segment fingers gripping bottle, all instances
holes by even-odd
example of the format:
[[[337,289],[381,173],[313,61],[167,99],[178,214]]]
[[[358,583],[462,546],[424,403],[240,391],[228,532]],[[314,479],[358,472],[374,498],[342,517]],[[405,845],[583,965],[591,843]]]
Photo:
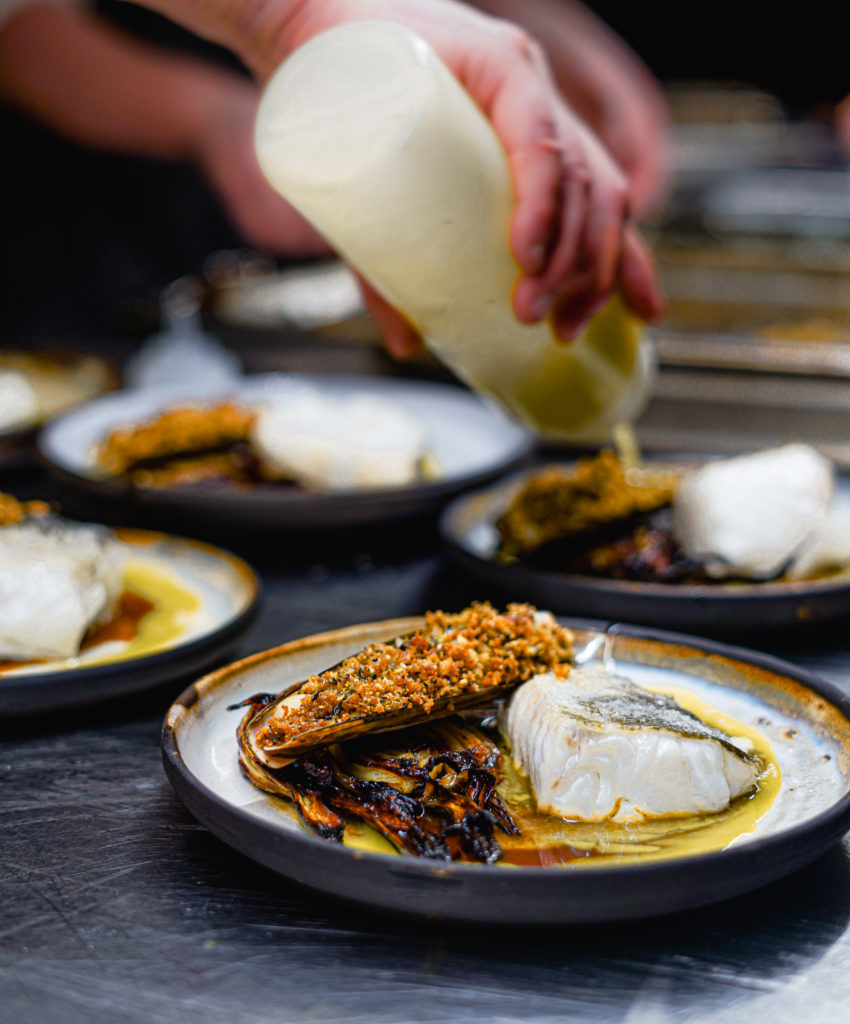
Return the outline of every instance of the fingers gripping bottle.
[[[255,140],[259,162],[269,182],[323,233],[342,256],[417,327],[432,350],[468,385],[500,402],[514,416],[548,438],[566,441],[605,441],[615,424],[635,418],[645,400],[652,369],[651,348],[641,337],[640,325],[615,298],[590,324],[582,337],[567,345],[556,340],[548,323],[524,327],[512,316],[511,293],[519,271],[509,252],[508,231],[514,200],[506,156],[489,122],[424,39],[398,24],[376,21],[346,23],[314,37],[287,59],[267,83],[258,112]]]

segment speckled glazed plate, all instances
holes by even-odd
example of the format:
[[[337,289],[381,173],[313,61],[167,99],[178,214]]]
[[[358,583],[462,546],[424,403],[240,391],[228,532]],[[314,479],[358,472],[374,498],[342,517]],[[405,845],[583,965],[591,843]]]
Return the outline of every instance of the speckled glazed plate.
[[[529,601],[558,613],[607,618],[698,633],[729,636],[814,625],[835,620],[850,614],[850,569],[818,580],[698,585],[651,583],[602,579],[548,570],[522,562],[504,563],[498,559],[499,536],[494,524],[528,474],[522,473],[455,499],[443,512],[439,528],[451,559],[490,592],[506,593],[514,600]],[[850,480],[840,477],[834,505],[835,513],[850,522]]]
[[[250,566],[224,550],[203,543],[151,531],[121,529],[115,531],[130,550],[125,571],[125,599],[119,621],[93,637],[94,642],[74,658],[14,665],[0,662],[0,718],[76,708],[140,692],[178,677],[201,671],[228,653],[251,621],[260,599],[260,584]]]
[[[230,386],[209,388],[184,386],[121,392],[102,397],[52,423],[40,436],[39,447],[50,468],[71,487],[108,499],[128,501],[144,508],[207,515],[212,493],[218,521],[244,527],[318,529],[369,524],[413,514],[431,512],[460,491],[491,480],[512,468],[529,453],[532,443],[528,433],[464,389],[446,384],[363,376],[265,374],[241,378]],[[92,456],[93,446],[118,425],[140,422],[184,401],[201,401],[229,397],[248,403],[261,403],[290,382],[309,384],[335,396],[368,395],[382,397],[406,408],[423,426],[427,445],[440,474],[432,481],[395,488],[328,493],[319,493],[282,485],[260,484],[242,488],[138,488],[99,476]]]
[[[236,729],[242,712],[226,708],[258,692],[278,692],[290,683],[325,668],[370,643],[413,629],[421,620],[408,619],[361,625],[296,641],[222,668],[189,687],[171,707],[163,729],[163,758],[168,777],[192,814],[222,840],[251,859],[302,885],[387,912],[480,924],[558,924],[623,920],[689,908],[731,897],[774,880],[807,863],[835,842],[850,825],[850,700],[829,685],[791,665],[754,652],[675,634],[575,620],[562,620],[576,631],[576,660],[604,659],[614,670],[643,685],[684,690],[743,723],[756,726],[770,742],[783,779],[775,800],[749,833],[737,837],[723,849],[653,861],[581,861],[567,866],[523,867],[444,862],[359,850],[309,834],[286,812],[279,800],[256,789],[241,773],[237,761]]]

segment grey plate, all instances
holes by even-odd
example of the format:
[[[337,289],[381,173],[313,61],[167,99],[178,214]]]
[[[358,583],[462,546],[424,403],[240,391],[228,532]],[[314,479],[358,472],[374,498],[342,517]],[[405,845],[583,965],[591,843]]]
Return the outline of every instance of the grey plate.
[[[514,466],[529,453],[532,443],[529,434],[466,390],[437,383],[356,376],[267,374],[241,378],[229,387],[193,388],[189,386],[120,392],[97,399],[51,423],[40,437],[39,448],[49,467],[68,484],[84,492],[145,507],[208,516],[212,496],[217,519],[241,526],[271,528],[325,528],[368,524],[433,511],[461,490],[489,481]],[[443,473],[436,481],[392,489],[328,493],[317,493],[287,486],[259,485],[246,490],[208,489],[141,489],[98,477],[91,454],[93,446],[115,427],[149,418],[176,402],[232,396],[245,402],[260,402],[287,380],[306,382],[334,394],[378,395],[406,407],[423,425],[428,445]]]
[[[511,594],[513,600],[526,600],[558,613],[607,618],[694,632],[730,635],[814,625],[850,615],[850,570],[824,580],[775,583],[688,585],[609,580],[551,571],[519,563],[506,564],[497,561],[498,536],[494,523],[525,478],[525,473],[456,499],[444,510],[439,528],[452,560],[487,587]],[[836,500],[839,510],[850,519],[850,487],[842,477]]]
[[[299,640],[225,667],[190,686],[170,708],[163,729],[163,758],[167,775],[191,813],[218,837],[248,857],[298,883],[358,903],[394,913],[472,923],[515,924],[556,924],[621,920],[685,909],[730,897],[775,880],[810,861],[840,837],[850,824],[850,701],[834,688],[792,665],[753,652],[669,633],[566,620],[575,629],[581,658],[604,657],[613,668],[640,683],[683,687],[741,721],[758,724],[773,746],[784,779],[780,792],[753,832],[721,851],[651,863],[574,867],[518,868],[439,862],[359,851],[314,837],[281,811],[278,801],[256,789],[240,773],[235,732],[241,712],[228,712],[227,706],[257,692],[278,691],[291,682],[322,669],[366,645],[415,627],[421,620],[405,619],[356,626]]]
[[[139,656],[121,650],[121,643],[91,647],[79,657],[0,672],[0,718],[77,708],[147,690],[168,681],[204,669],[229,652],[250,623],[260,600],[260,584],[254,572],[245,562],[226,551],[204,543],[150,531],[117,529],[117,533],[134,551],[131,561],[147,564],[195,595],[197,608],[185,614],[179,634]],[[159,614],[158,608],[148,614]]]

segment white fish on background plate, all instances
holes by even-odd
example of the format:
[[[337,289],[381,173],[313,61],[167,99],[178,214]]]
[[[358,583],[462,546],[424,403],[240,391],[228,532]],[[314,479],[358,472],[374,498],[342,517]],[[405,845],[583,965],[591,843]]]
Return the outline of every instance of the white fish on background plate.
[[[107,528],[73,523],[52,515],[0,528],[0,660],[67,658],[76,655],[88,628],[110,620],[123,590],[124,547]]]
[[[708,575],[720,579],[728,576],[768,580],[791,567],[792,575],[796,558],[806,548],[805,569],[810,572],[839,563],[850,545],[850,531],[830,523],[829,512],[834,493],[834,469],[830,461],[808,445],[796,443],[728,459],[710,462],[683,475],[674,498],[674,534],[689,559],[703,564]]]
[[[280,398],[260,408],[252,432],[252,442],[270,476],[293,480],[309,488],[331,491],[402,486],[418,480],[426,450],[423,425],[404,406],[390,400],[368,395],[339,396],[304,387],[290,389]]]
[[[20,430],[29,426],[36,420],[39,410],[36,395],[31,385],[22,373],[0,369],[0,431]]]

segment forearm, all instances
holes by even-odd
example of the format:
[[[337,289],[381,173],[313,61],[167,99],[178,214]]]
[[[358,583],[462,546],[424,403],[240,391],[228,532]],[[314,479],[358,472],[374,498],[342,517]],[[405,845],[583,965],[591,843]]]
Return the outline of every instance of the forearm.
[[[192,159],[219,99],[234,88],[236,76],[205,63],[171,54],[133,40],[104,22],[76,8],[36,4],[23,8],[0,28],[0,98],[26,112],[59,133],[83,145],[163,159]]]
[[[230,0],[129,0],[161,13],[201,36],[230,50],[240,58],[260,82],[264,82],[293,47],[293,26],[301,17],[302,9],[316,5],[304,0],[241,0],[237,2]]]
[[[261,84],[267,80],[289,53],[320,31],[340,23],[371,18],[397,20],[434,41],[436,36],[443,35],[448,38],[474,25],[474,31],[482,31],[483,20],[472,4],[459,0],[361,0],[221,0],[129,0],[160,12],[207,39],[226,47],[239,56]],[[447,17],[452,24],[442,27]]]

